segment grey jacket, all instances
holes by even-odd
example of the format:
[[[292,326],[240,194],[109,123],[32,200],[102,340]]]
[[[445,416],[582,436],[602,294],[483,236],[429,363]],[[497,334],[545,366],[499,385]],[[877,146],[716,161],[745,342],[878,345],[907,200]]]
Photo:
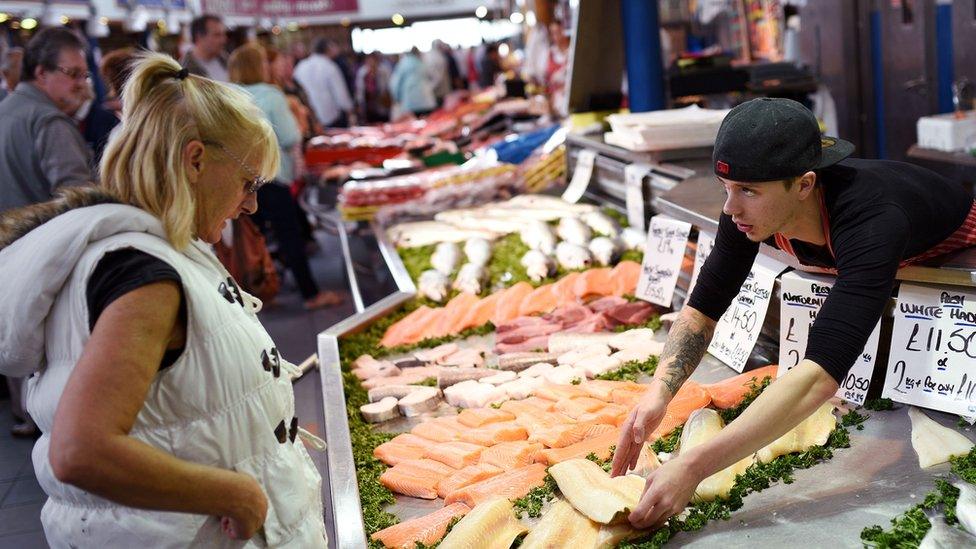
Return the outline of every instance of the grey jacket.
[[[0,212],[10,209],[49,200],[56,189],[64,185],[82,185],[92,182],[91,158],[90,153],[75,121],[57,108],[47,95],[30,83],[22,82],[0,104]]]
[[[211,77],[207,70],[196,57],[193,53],[193,50],[188,50],[180,61],[181,66],[187,69],[189,73],[209,78]],[[226,68],[227,64],[226,60],[222,55],[218,59],[221,64]]]

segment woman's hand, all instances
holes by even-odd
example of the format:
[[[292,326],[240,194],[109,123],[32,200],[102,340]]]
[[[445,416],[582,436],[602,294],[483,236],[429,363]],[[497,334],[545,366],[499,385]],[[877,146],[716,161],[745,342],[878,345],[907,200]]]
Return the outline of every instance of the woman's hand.
[[[664,391],[653,388],[643,396],[622,425],[612,464],[611,476],[615,477],[622,475],[636,466],[642,447],[647,438],[660,423],[666,410],[670,395]]]
[[[241,494],[235,497],[235,506],[227,516],[221,516],[221,526],[225,535],[234,540],[246,540],[252,538],[263,525],[267,516],[268,501],[260,485],[251,477],[240,473],[241,481]]]
[[[683,511],[693,496],[694,492],[701,480],[695,470],[678,457],[665,463],[648,476],[641,499],[629,516],[629,520],[635,528],[642,529],[660,526],[669,518]]]

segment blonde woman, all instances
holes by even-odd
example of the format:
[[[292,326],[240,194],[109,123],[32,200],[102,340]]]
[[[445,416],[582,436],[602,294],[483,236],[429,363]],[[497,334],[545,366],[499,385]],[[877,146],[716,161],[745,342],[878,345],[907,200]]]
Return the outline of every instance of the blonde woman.
[[[272,128],[240,90],[192,75],[164,54],[145,54],[136,62],[124,90],[122,123],[109,140],[101,165],[103,189],[70,190],[54,201],[7,214],[0,225],[0,274],[6,282],[0,292],[0,373],[32,376],[27,389],[28,408],[43,433],[32,453],[38,480],[49,497],[40,517],[52,547],[318,547],[326,545],[319,476],[305,449],[297,423],[290,377],[295,368],[283,359],[255,315],[261,303],[241,290],[210,251],[226,220],[256,211],[256,191],[278,170],[279,152]]]

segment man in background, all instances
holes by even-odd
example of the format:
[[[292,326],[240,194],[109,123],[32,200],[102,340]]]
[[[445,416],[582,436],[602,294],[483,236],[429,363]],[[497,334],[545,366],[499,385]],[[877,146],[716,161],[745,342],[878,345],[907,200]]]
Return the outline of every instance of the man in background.
[[[0,100],[2,100],[14,90],[20,81],[23,56],[23,48],[12,47],[5,50],[0,58]]]
[[[194,19],[191,24],[190,29],[193,46],[191,50],[186,53],[180,62],[190,73],[225,82],[229,81],[224,49],[227,41],[226,29],[220,18],[213,15],[203,15]]]
[[[294,79],[307,91],[312,108],[317,118],[324,128],[335,127],[346,127],[350,125],[354,106],[342,71],[332,58],[338,55],[338,46],[332,40],[320,38],[315,41],[312,54],[297,64],[294,71]]]

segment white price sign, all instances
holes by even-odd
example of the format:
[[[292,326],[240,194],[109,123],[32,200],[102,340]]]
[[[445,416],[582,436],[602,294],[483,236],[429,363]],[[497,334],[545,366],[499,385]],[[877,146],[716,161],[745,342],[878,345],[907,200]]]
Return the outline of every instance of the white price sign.
[[[591,180],[597,154],[595,151],[588,149],[583,149],[579,151],[572,179],[562,195],[562,199],[570,203],[576,203],[581,199],[586,190]]]
[[[702,266],[714,247],[715,243],[715,235],[701,230],[699,234],[696,247],[695,260],[693,268],[692,276],[688,292],[689,298],[695,287]]]
[[[951,289],[902,284],[898,293],[883,395],[899,402],[916,405],[965,416],[976,416],[976,292],[955,288]]]
[[[736,297],[718,322],[711,342],[708,348],[708,352],[738,372],[742,372],[759,336],[765,317],[776,277],[786,268],[783,264],[767,256],[760,254]]]
[[[635,295],[639,298],[666,307],[670,306],[684,257],[691,228],[691,224],[672,219],[662,215],[657,215],[652,218],[650,223],[640,277]]]
[[[651,169],[649,165],[643,164],[632,164],[625,167],[624,173],[625,179],[625,198],[628,220],[630,226],[641,231],[645,231],[645,199],[643,189],[643,181],[644,177]]]
[[[834,283],[834,278],[793,271],[781,276],[780,345],[778,377],[783,375],[804,357],[810,330]],[[864,403],[871,381],[879,345],[880,319],[870,335],[862,352],[840,384],[836,396],[859,406]]]

